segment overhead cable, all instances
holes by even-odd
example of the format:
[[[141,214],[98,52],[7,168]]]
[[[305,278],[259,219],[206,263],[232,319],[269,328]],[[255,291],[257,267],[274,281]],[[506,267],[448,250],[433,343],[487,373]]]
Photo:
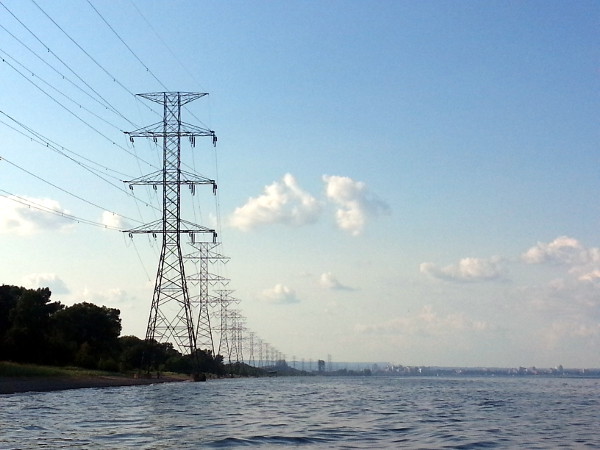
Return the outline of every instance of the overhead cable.
[[[10,161],[4,157],[0,155],[0,161],[3,161],[18,169],[39,180],[69,195],[90,205],[102,210],[135,222],[140,222],[135,219],[128,217],[110,210],[86,199],[55,184],[49,181]]]
[[[93,57],[73,38],[42,8],[39,5],[35,0],[30,0],[52,23],[74,44],[90,59],[107,75],[115,82],[125,90],[131,95],[135,97],[135,94],[131,91],[125,86],[112,74]]]
[[[47,96],[77,119],[83,123],[94,131],[98,134],[106,139],[114,145],[118,147],[135,158],[145,163],[151,167],[156,168],[153,164],[141,158],[136,154],[128,149],[117,143],[94,126],[92,125],[59,101],[34,82],[28,77],[22,73],[9,62],[4,59],[2,60],[23,77],[26,80]]]
[[[24,74],[17,69],[11,64],[7,62],[5,58],[6,57],[9,58],[20,67],[27,71],[31,76],[38,79],[47,86],[51,89],[64,97],[73,103],[77,106],[95,117],[110,126],[116,129],[121,132],[125,132],[121,128],[105,119],[89,109],[79,103],[68,95],[63,92],[39,76],[33,71],[22,64],[13,57],[4,51],[5,50],[0,49],[0,53],[2,53],[6,56],[2,57],[2,61],[6,63],[21,76],[27,78]]]
[[[74,75],[87,87],[95,94],[104,102],[105,106],[109,108],[115,112],[120,115],[116,109],[100,94],[91,86],[79,75],[65,62],[48,46],[22,21],[5,5],[0,0],[0,5],[36,39],[39,43]],[[143,105],[154,111],[146,104]],[[12,33],[8,33],[13,37]]]
[[[199,87],[200,84],[191,71],[188,70],[188,69],[171,49],[158,33],[152,25],[146,18],[137,6],[133,0],[129,1],[152,31],[165,47],[171,54],[178,63],[186,72]],[[212,128],[203,123],[186,105],[185,110],[201,124],[207,128]]]
[[[34,209],[55,215],[80,223],[117,231],[122,231],[117,227],[83,218],[70,214],[64,211],[60,211],[41,204],[32,200],[13,194],[2,189],[0,189],[0,196],[4,197],[12,201]]]
[[[121,37],[105,18],[102,15],[98,10],[91,2],[90,0],[87,0],[88,3],[97,14],[102,20],[129,51],[134,57],[146,70],[166,91],[170,91],[144,63],[129,46]]]
[[[140,200],[129,190],[124,188],[122,179],[109,175],[107,175],[120,183],[114,183],[107,179],[102,175],[98,173],[98,169],[93,168],[86,164],[67,154],[66,152],[70,153],[84,160],[103,168],[121,174],[114,170],[93,161],[54,142],[0,110],[0,113],[25,130],[27,133],[20,130],[0,119],[0,122],[27,138],[47,148],[60,154],[115,188],[127,196],[132,198],[136,201],[136,205]],[[147,202],[142,203],[147,207],[153,208],[158,211],[158,208]]]

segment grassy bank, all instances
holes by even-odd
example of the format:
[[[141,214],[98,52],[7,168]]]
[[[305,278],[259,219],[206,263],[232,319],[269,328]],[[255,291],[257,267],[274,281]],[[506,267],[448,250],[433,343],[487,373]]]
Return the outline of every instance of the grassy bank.
[[[105,376],[127,376],[123,374],[93,370],[84,369],[75,367],[62,367],[48,366],[0,361],[0,377],[82,377]]]
[[[135,377],[134,374],[127,374],[84,369],[73,367],[58,367],[16,363],[0,361],[0,395],[35,391],[39,392],[72,389],[143,385],[159,383],[189,381],[191,376],[180,374],[164,373],[158,378]]]

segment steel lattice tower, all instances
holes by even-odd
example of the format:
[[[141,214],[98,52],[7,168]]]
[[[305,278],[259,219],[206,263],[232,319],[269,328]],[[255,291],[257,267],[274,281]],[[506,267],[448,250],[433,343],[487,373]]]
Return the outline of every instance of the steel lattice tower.
[[[198,287],[198,293],[189,295],[192,304],[197,306],[198,312],[196,316],[197,320],[196,340],[198,348],[210,351],[214,355],[216,355],[215,350],[214,338],[215,326],[210,322],[214,320],[213,316],[214,310],[221,302],[221,296],[216,296],[209,287],[217,285],[224,287],[229,283],[229,279],[213,273],[209,269],[209,264],[214,264],[219,261],[225,263],[230,259],[216,252],[215,249],[219,247],[220,243],[216,242],[193,242],[191,245],[194,251],[183,258],[190,260],[194,265],[194,269],[193,273],[187,275],[187,279],[190,284]]]
[[[194,186],[200,184],[211,184],[216,189],[215,181],[181,170],[181,136],[188,136],[193,146],[197,136],[209,136],[216,145],[216,137],[214,131],[184,123],[181,119],[181,106],[207,95],[206,93],[179,92],[159,92],[155,93],[138,94],[143,98],[164,105],[163,121],[131,132],[126,132],[132,142],[135,137],[149,137],[155,139],[163,138],[163,167],[161,171],[127,182],[133,190],[133,185],[145,185],[162,186],[162,220],[124,231],[130,234],[141,233],[162,234],[162,244],[146,335],[146,342],[172,342],[184,354],[196,355],[198,331],[194,323],[193,309],[188,292],[181,246],[181,234],[188,234],[194,242],[196,234],[205,233],[212,234],[212,241],[216,239],[216,231],[181,219],[181,187],[186,184],[194,191]]]

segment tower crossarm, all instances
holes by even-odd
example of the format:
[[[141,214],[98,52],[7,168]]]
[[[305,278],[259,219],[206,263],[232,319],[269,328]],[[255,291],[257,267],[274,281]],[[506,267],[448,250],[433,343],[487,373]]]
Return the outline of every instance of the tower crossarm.
[[[186,123],[182,121],[180,123],[181,128],[173,129],[169,127],[165,127],[163,122],[159,122],[133,131],[126,132],[124,133],[130,137],[130,141],[136,137],[155,138],[170,137],[193,136],[211,136],[216,137],[215,132],[211,130]]]
[[[136,95],[151,101],[156,103],[163,104],[170,100],[177,98],[180,106],[205,96],[209,93],[191,92],[181,92],[177,91],[175,92],[165,92],[141,93]]]
[[[148,224],[140,225],[142,226],[122,231],[130,235],[135,234],[152,234],[156,235],[159,234],[172,233],[172,231],[164,229],[162,221],[158,220]],[[218,236],[216,230],[206,227],[185,221],[180,221],[186,226],[179,229],[178,233],[183,234],[188,234],[194,240],[193,236],[197,234],[212,234],[214,242]]]
[[[158,171],[147,175],[130,180],[122,181],[125,183],[133,190],[133,186],[138,185],[149,185],[156,186],[181,184],[182,185],[188,185],[191,187],[195,185],[213,185],[213,193],[216,193],[217,185],[215,180],[197,174],[193,174],[185,171],[180,171],[180,181],[166,181],[162,179],[162,171]]]

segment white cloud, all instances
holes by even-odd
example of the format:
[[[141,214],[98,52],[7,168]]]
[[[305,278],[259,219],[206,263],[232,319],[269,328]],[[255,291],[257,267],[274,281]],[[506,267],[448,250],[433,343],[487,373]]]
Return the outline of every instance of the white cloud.
[[[447,315],[441,315],[434,311],[431,306],[426,305],[416,315],[399,317],[395,318],[376,324],[369,325],[359,324],[355,326],[355,330],[360,333],[369,334],[390,334],[413,335],[429,335],[437,336],[451,334],[458,331],[465,332],[480,332],[485,331],[491,328],[489,324],[483,321],[469,319],[464,313],[451,313]]]
[[[354,289],[339,282],[339,281],[331,272],[327,272],[320,275],[320,285],[328,289],[335,290],[354,290]]]
[[[263,194],[257,197],[250,198],[246,204],[235,209],[230,221],[231,226],[245,231],[260,225],[279,223],[299,226],[316,221],[321,211],[321,205],[314,197],[300,188],[294,176],[288,173],[283,177],[281,181],[277,181],[265,187]]]
[[[123,230],[127,227],[122,216],[105,210],[102,214],[101,223],[107,227],[113,229]]]
[[[548,243],[539,242],[521,255],[521,259],[528,264],[551,264],[564,266],[568,266],[568,273],[580,282],[600,285],[600,248],[595,247],[587,248],[576,239],[566,236],[560,236]]]
[[[530,264],[552,263],[567,264],[579,264],[584,263],[591,257],[598,257],[597,252],[585,250],[578,240],[567,236],[560,236],[548,243],[539,242],[522,254],[523,261]]]
[[[88,291],[86,291],[89,297],[93,302],[97,304],[107,305],[117,305],[124,304],[131,300],[131,296],[124,290],[120,288],[110,288],[103,291],[99,291],[92,294]]]
[[[336,221],[339,228],[346,231],[355,236],[361,233],[369,215],[376,215],[383,212],[387,212],[389,208],[384,202],[380,200],[373,194],[369,192],[364,182],[355,181],[348,177],[323,175],[322,178],[326,186],[326,198],[338,206],[336,213]]]
[[[262,291],[261,295],[261,299],[267,302],[277,304],[286,304],[297,303],[301,300],[298,299],[294,290],[282,284],[277,284],[272,288]]]
[[[12,196],[8,197],[0,197],[0,233],[11,234],[22,236],[26,236],[35,234],[39,232],[46,231],[66,230],[72,227],[73,223],[60,216],[60,214],[70,214],[67,210],[63,209],[57,201],[50,199],[26,197],[24,196],[17,197]],[[47,211],[54,211],[54,213]]]
[[[484,281],[500,279],[504,276],[505,271],[503,267],[501,258],[497,257],[486,259],[468,257],[462,259],[457,263],[443,267],[439,267],[433,263],[428,262],[420,264],[420,272],[436,278],[451,281],[459,281],[463,282],[474,281]]]
[[[583,274],[578,277],[578,280],[582,281],[591,282],[600,282],[600,271],[599,269],[595,269],[590,272],[583,273]]]
[[[22,282],[23,286],[32,289],[48,287],[53,294],[68,294],[70,291],[62,279],[59,278],[56,274],[50,273],[33,273],[23,277]]]
[[[134,308],[137,301],[135,297],[125,290],[120,288],[92,289],[86,287],[81,290],[70,297],[75,298],[76,302],[88,302],[100,306],[105,306],[122,310],[128,310]]]

